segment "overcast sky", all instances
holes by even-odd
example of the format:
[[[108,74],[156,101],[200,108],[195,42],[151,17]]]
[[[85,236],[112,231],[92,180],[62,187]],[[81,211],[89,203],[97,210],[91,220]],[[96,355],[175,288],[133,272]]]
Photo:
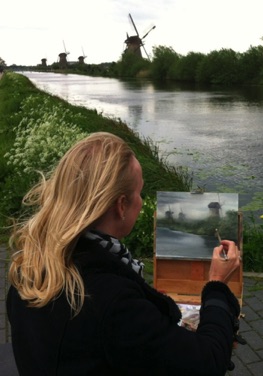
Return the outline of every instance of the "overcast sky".
[[[223,48],[231,48],[237,52],[243,52],[248,50],[250,46],[262,45],[263,27],[263,0],[96,0],[92,1],[82,0],[67,1],[63,0],[11,0],[2,2],[0,10],[0,56],[8,64],[36,65],[40,63],[42,58],[46,58],[49,65],[58,60],[58,54],[64,51],[64,45],[69,53],[68,61],[78,61],[78,57],[84,53],[87,57],[85,62],[97,64],[103,62],[118,61],[125,47],[126,33],[134,36],[134,30],[127,15],[131,13],[141,38],[153,25],[157,26],[145,39],[145,48],[151,56],[153,46],[163,45],[174,49],[178,54],[186,55],[189,51],[208,53],[213,50],[219,50]]]

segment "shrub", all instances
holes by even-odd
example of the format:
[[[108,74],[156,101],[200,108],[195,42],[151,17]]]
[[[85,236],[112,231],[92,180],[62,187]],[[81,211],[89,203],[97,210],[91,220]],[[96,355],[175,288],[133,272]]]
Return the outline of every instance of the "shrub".
[[[153,254],[154,234],[154,213],[156,210],[156,198],[146,196],[143,203],[142,209],[133,229],[131,233],[123,241],[130,250],[134,256],[139,257],[145,257],[150,256],[151,258]]]
[[[141,74],[141,72],[146,71],[149,69],[150,63],[148,60],[136,55],[137,54],[130,53],[128,52],[123,54],[121,59],[117,64],[115,68],[116,73],[117,72],[118,77],[128,77],[133,78]]]
[[[15,215],[21,208],[21,202],[24,195],[32,185],[34,185],[39,179],[39,171],[46,173],[52,170],[58,161],[73,144],[88,135],[73,123],[66,122],[69,110],[59,106],[50,106],[50,98],[34,97],[30,96],[24,102],[22,106],[24,111],[26,108],[27,117],[23,117],[15,131],[15,139],[12,147],[5,155],[10,172],[6,178],[2,190],[2,199],[0,205],[0,211],[9,215]]]
[[[252,214],[246,222],[244,227],[243,244],[243,251],[244,269],[245,271],[262,272],[263,268],[263,224],[258,223],[255,218],[256,217]]]
[[[74,143],[78,140],[85,137],[87,133],[81,132],[79,127],[74,124],[67,123],[65,119],[66,111],[58,108],[53,112],[45,112],[39,115],[38,119],[36,120],[33,112],[32,118],[23,118],[17,128],[15,140],[14,144],[10,151],[4,155],[8,160],[8,164],[13,166],[14,171],[19,174],[24,173],[30,176],[38,170],[46,172],[51,170],[57,162],[71,146]]]

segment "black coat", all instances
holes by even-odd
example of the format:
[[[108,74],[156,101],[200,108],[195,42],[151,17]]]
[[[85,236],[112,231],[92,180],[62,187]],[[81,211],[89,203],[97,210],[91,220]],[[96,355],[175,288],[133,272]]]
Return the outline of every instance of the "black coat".
[[[239,305],[227,286],[219,282],[209,282],[204,289],[202,295],[203,307],[201,311],[200,324],[196,332],[189,331],[179,326],[180,312],[173,300],[150,287],[140,276],[113,255],[101,248],[93,249],[88,239],[81,239],[77,246],[74,259],[84,281],[87,295],[83,308],[77,316],[73,317],[64,294],[59,297],[43,308],[29,308],[25,301],[21,300],[16,290],[11,286],[7,300],[7,309],[12,331],[12,342],[17,366],[21,376],[51,376],[55,375],[72,376],[97,375],[98,376],[117,375],[152,375],[170,375],[221,376],[225,374],[231,356],[233,337],[233,320],[239,313]]]

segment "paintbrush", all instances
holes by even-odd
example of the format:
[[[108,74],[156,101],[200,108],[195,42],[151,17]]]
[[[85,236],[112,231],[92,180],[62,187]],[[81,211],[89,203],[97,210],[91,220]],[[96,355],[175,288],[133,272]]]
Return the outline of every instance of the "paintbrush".
[[[221,245],[222,240],[219,233],[218,229],[215,229],[215,232],[219,242]],[[225,260],[228,260],[228,257],[224,249],[222,251],[223,256]]]

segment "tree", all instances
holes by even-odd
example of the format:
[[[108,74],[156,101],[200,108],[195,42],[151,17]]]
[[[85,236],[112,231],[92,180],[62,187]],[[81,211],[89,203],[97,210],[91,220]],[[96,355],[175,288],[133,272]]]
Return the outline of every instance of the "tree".
[[[260,81],[261,75],[263,72],[263,46],[261,46],[253,47],[251,46],[248,51],[247,51],[241,55],[240,63],[241,65],[242,78],[245,83],[257,83]]]
[[[122,55],[121,59],[116,65],[115,70],[117,73],[119,77],[136,77],[141,71],[149,69],[150,63],[147,59],[142,58],[135,54],[130,52],[127,52]]]
[[[4,60],[0,57],[0,72],[2,72],[4,68],[5,66],[6,68],[6,64]]]
[[[172,71],[174,65],[178,61],[179,57],[179,55],[174,51],[172,47],[158,46],[153,48],[153,55],[154,55],[152,63],[152,75],[153,79],[164,80],[172,77],[168,74]]]
[[[183,56],[179,59],[172,72],[173,76],[173,78],[180,81],[189,82],[195,82],[196,80],[196,73],[199,65],[203,59],[204,59],[205,55],[201,53],[190,52],[185,56]]]
[[[226,85],[230,85],[238,83],[240,80],[240,55],[231,49],[222,49],[219,51],[215,50],[208,54],[204,58],[199,65],[197,72],[197,81],[202,83]]]

